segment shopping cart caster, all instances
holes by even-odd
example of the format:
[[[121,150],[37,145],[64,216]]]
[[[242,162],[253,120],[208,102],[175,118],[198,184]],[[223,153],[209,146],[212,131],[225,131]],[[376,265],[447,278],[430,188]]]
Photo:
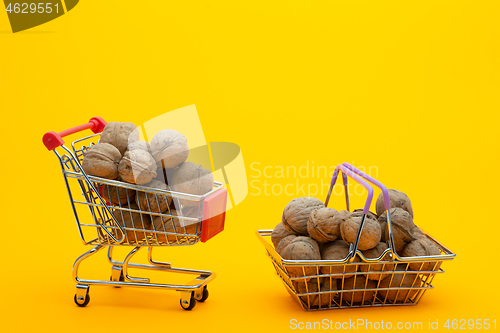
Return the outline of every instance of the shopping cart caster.
[[[90,301],[89,290],[89,286],[77,285],[77,291],[75,295],[74,296],[74,301],[78,307],[85,307]]]
[[[194,292],[182,292],[181,295],[180,304],[183,309],[188,311],[193,309],[194,308],[196,304],[196,300],[194,294]]]
[[[209,293],[207,287],[208,286],[204,286],[201,293],[200,292],[196,292],[195,295],[195,299],[199,302],[203,302],[209,297]]]
[[[115,282],[124,282],[125,280],[122,268],[121,266],[113,266],[112,269],[112,274],[110,278],[110,281]],[[120,286],[115,286],[115,288],[120,288]]]

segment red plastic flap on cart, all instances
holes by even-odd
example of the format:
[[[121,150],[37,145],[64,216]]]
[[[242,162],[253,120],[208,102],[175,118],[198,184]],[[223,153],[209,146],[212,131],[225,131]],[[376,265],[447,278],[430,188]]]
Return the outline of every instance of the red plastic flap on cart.
[[[203,218],[201,228],[201,236],[200,238],[201,242],[205,242],[224,230],[225,218],[226,213],[227,195],[227,189],[221,189],[206,198],[205,199],[203,205]]]

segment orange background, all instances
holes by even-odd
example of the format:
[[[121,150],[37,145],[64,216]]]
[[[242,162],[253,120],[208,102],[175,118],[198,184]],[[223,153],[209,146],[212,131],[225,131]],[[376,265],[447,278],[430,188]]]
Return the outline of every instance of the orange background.
[[[291,318],[303,321],[365,319],[373,321],[421,321],[454,319],[496,319],[498,294],[495,257],[500,229],[496,218],[499,159],[498,155],[500,26],[498,1],[340,1],[166,2],[109,2],[85,0],[61,18],[25,32],[11,34],[6,14],[0,12],[0,107],[2,111],[3,239],[0,316],[4,331],[48,330],[78,332],[92,330],[163,331],[288,330]],[[91,303],[84,309],[73,305],[75,285],[71,278],[72,261],[87,249],[80,242],[57,161],[40,143],[45,131],[59,131],[84,122],[96,114],[109,121],[128,121],[140,124],[162,113],[195,103],[208,141],[232,141],[241,147],[250,180],[256,179],[250,163],[260,162],[262,166],[305,166],[307,161],[327,167],[347,161],[359,166],[377,166],[379,180],[408,194],[412,200],[416,223],[458,254],[456,260],[443,264],[446,274],[438,275],[418,306],[304,312],[282,286],[254,233],[257,229],[272,228],[279,222],[283,208],[294,196],[280,195],[250,195],[239,205],[228,212],[226,230],[210,242],[189,247],[157,249],[160,258],[177,266],[217,271],[218,277],[209,287],[212,296],[189,313],[179,307],[177,293],[142,289],[91,287]],[[102,255],[81,268],[87,277],[108,279],[111,270]],[[259,180],[284,185],[296,179],[261,176]],[[299,179],[303,183],[320,183],[321,178]],[[330,206],[343,208],[340,197]]]

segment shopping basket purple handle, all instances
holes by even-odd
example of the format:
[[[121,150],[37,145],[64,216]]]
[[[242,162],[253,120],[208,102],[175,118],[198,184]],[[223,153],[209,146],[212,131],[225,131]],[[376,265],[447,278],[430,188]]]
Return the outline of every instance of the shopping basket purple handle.
[[[368,214],[371,204],[373,197],[373,188],[369,184],[359,177],[353,172],[346,167],[342,165],[338,165],[335,169],[333,174],[331,183],[329,191],[326,199],[324,204],[327,206],[330,198],[333,187],[335,184],[338,176],[339,170],[343,172],[343,183],[347,193],[347,176],[348,176],[360,184],[366,189],[368,190],[368,195],[363,211],[364,215]]]
[[[384,204],[385,210],[389,210],[390,208],[389,194],[387,189],[385,185],[358,169],[346,162],[345,161],[342,165],[358,175],[363,178],[367,180],[373,184],[381,189],[383,194]]]
[[[65,142],[62,138],[69,135],[88,129],[92,130],[94,133],[98,133],[102,132],[107,123],[105,120],[100,117],[92,117],[88,123],[71,128],[58,133],[52,131],[45,133],[42,139],[43,143],[49,151],[53,150],[58,147],[64,144]]]

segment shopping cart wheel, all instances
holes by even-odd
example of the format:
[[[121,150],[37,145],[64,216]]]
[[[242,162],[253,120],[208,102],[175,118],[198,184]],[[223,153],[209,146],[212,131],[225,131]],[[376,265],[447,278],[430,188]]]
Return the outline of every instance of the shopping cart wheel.
[[[186,297],[183,292],[180,300],[180,304],[183,309],[188,311],[193,309],[194,308],[196,304],[196,300],[194,294],[194,292],[190,292],[190,297]]]
[[[209,293],[207,287],[208,286],[204,286],[201,294],[196,294],[195,297],[198,302],[203,302],[209,297]]]
[[[88,288],[84,296],[78,296],[76,293],[74,296],[74,301],[78,307],[85,307],[90,302],[90,298],[88,290]]]

